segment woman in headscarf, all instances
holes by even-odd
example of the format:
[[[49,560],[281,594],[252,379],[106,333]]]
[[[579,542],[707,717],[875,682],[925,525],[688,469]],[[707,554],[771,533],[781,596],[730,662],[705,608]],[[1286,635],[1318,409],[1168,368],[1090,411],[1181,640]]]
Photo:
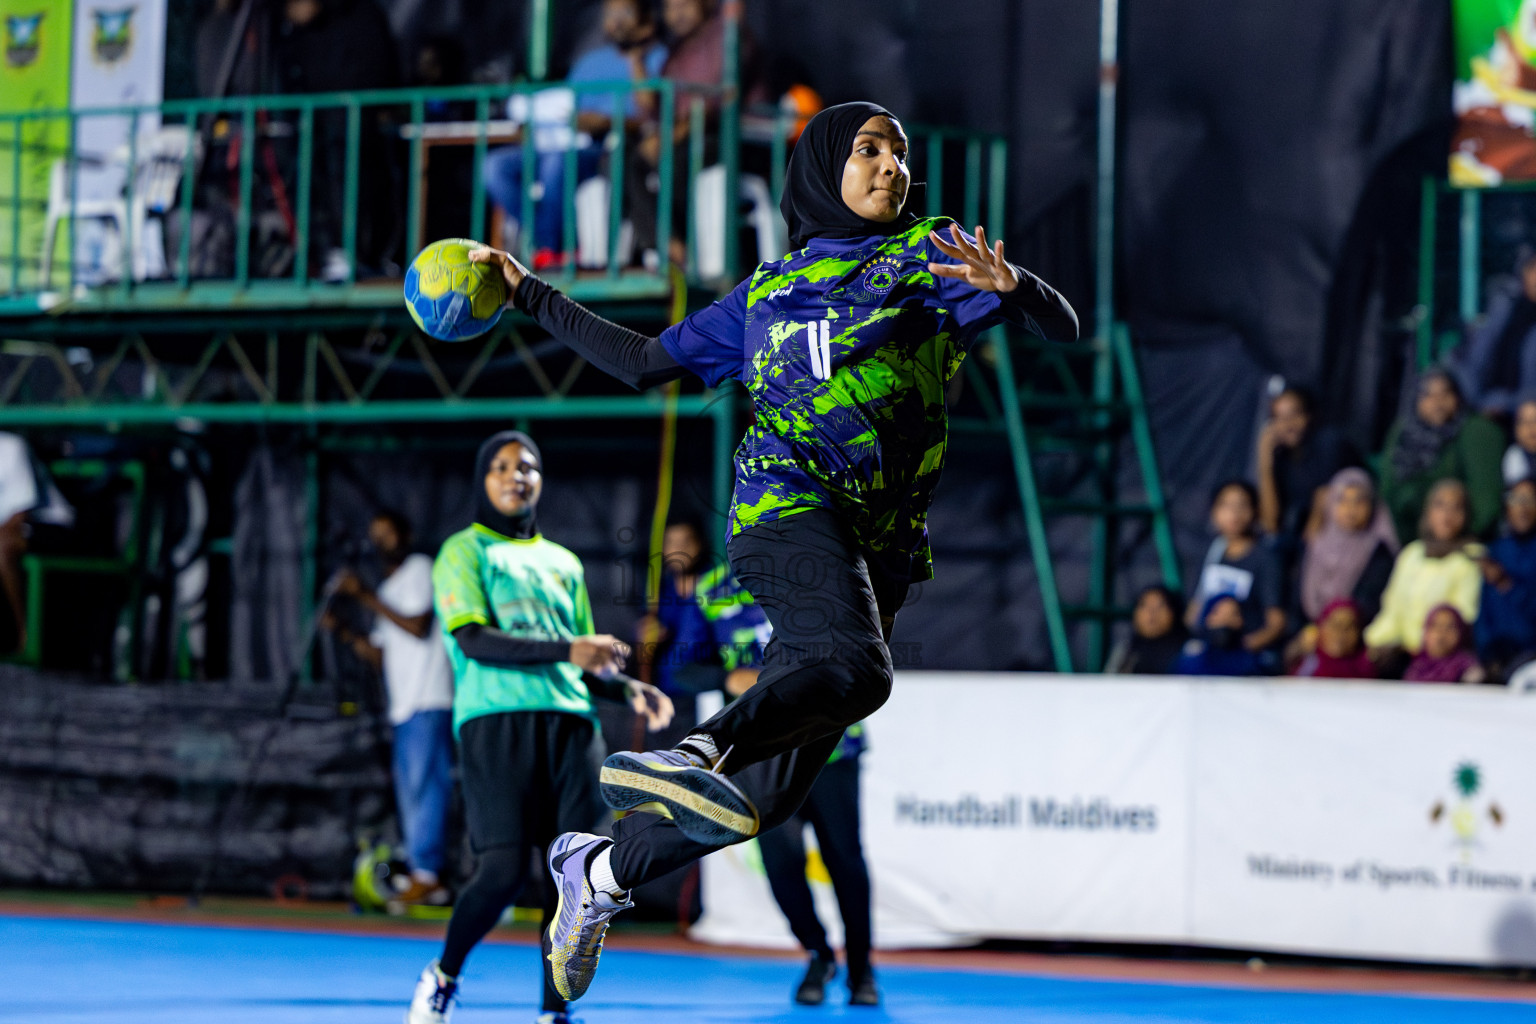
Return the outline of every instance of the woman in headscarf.
[[[1302,564],[1300,593],[1302,609],[1308,622],[1319,622],[1324,606],[1341,598],[1352,598],[1361,617],[1367,623],[1376,615],[1399,546],[1396,534],[1384,505],[1376,501],[1375,489],[1367,471],[1350,467],[1336,473],[1329,484],[1321,526],[1307,544]]]
[[[1464,483],[1469,499],[1468,530],[1473,537],[1486,537],[1499,518],[1502,489],[1501,455],[1505,442],[1502,430],[1483,416],[1466,412],[1455,380],[1445,369],[1435,368],[1423,372],[1417,383],[1411,408],[1406,409],[1387,435],[1382,470],[1381,498],[1391,512],[1398,537],[1414,535],[1430,489],[1438,480],[1455,479]]]
[[[1451,605],[1443,604],[1431,609],[1424,623],[1422,643],[1418,654],[1413,658],[1403,676],[1404,681],[1477,684],[1483,681],[1484,673],[1472,648],[1471,629],[1459,611]]]
[[[607,815],[596,782],[602,747],[591,698],[627,700],[652,730],[664,727],[672,716],[671,702],[655,688],[619,674],[629,649],[613,636],[595,633],[582,565],[574,554],[539,534],[536,512],[543,488],[543,463],[537,446],[525,433],[504,430],[485,441],[477,453],[474,479],[477,509],[474,523],[445,541],[433,569],[434,604],[455,675],[453,712],[468,833],[477,861],[475,873],[455,904],[441,956],[422,970],[406,1024],[446,1024],[464,960],[517,897],[528,877],[531,855],[552,845],[563,831],[596,828]],[[544,970],[541,1024],[569,1024],[568,1003]],[[546,885],[543,903],[547,927],[558,902],[554,886]]]
[[[735,576],[764,610],[774,629],[759,683],[671,750],[615,755],[604,766],[604,796],[613,807],[660,809],[666,824],[621,825],[615,844],[595,836],[573,838],[569,856],[550,863],[563,888],[555,953],[556,979],[570,999],[586,989],[597,963],[597,944],[626,889],[785,821],[799,805],[845,729],[882,706],[892,686],[889,629],[911,583],[932,577],[926,518],[947,442],[946,388],[973,342],[990,326],[1008,321],[1057,341],[1076,339],[1077,317],[1058,292],[1008,260],[978,226],[974,239],[948,218],[920,219],[908,210],[907,136],[892,113],[867,102],[824,109],[807,124],[790,161],[781,205],[794,251],[757,269],[727,296],[652,339],[602,320],[537,279],[505,253],[481,248],[470,258],[500,264],[516,306],[591,363],[638,388],[694,373],[711,386],[736,378],[752,393],[757,416],[738,449],[727,551]],[[754,805],[727,775],[778,757],[784,784]]]
[[[1141,674],[1158,675],[1171,673],[1191,635],[1184,623],[1184,602],[1179,594],[1163,584],[1146,586],[1138,596],[1132,611],[1132,632],[1130,638],[1112,652],[1103,671],[1110,674]]]
[[[1317,615],[1315,648],[1306,656],[1295,672],[1296,676],[1308,678],[1375,679],[1378,673],[1363,643],[1362,629],[1366,620],[1356,602],[1346,597],[1330,601]]]
[[[1479,611],[1482,575],[1478,562],[1486,555],[1483,548],[1467,535],[1467,491],[1459,480],[1449,479],[1437,482],[1430,492],[1420,528],[1420,539],[1409,544],[1400,552],[1383,595],[1381,609],[1366,629],[1365,639],[1379,665],[1398,656],[1399,650],[1411,655],[1419,653],[1424,621],[1429,611],[1440,604],[1451,604],[1466,620],[1475,621]]]

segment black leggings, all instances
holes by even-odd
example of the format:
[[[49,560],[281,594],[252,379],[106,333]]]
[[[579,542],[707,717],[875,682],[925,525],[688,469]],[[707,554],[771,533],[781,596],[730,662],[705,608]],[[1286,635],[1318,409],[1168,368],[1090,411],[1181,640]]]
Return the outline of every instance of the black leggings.
[[[844,927],[847,982],[852,989],[869,973],[871,942],[871,884],[861,845],[859,798],[859,761],[858,756],[837,760],[824,768],[798,813],[783,825],[758,836],[765,871],[776,902],[785,915],[796,938],[807,951],[831,956],[827,935],[815,911],[812,894],[805,875],[806,852],[802,833],[804,823],[812,826],[835,893]]]
[[[464,721],[459,732],[461,778],[471,844],[478,858],[475,874],[455,903],[439,965],[445,974],[457,976],[471,950],[493,928],[527,883],[535,856],[541,856],[556,836],[565,831],[596,831],[607,817],[597,786],[597,770],[602,758],[601,742],[591,722],[577,715],[545,711],[494,713]],[[551,973],[541,962],[543,1011],[564,1011],[567,1005],[553,988]],[[544,870],[540,894],[544,917],[542,927],[547,931],[557,902],[557,891]]]
[[[788,820],[802,804],[847,727],[868,717],[887,700],[893,680],[888,641],[891,622],[906,596],[907,582],[861,552],[833,512],[816,509],[750,528],[732,537],[727,547],[733,572],[767,615],[773,629],[757,684],[696,729],[710,735],[722,753],[731,748],[724,770],[757,806],[764,832]],[[617,882],[626,887],[642,884],[720,848],[687,840],[668,820],[637,813],[618,822],[612,865]]]

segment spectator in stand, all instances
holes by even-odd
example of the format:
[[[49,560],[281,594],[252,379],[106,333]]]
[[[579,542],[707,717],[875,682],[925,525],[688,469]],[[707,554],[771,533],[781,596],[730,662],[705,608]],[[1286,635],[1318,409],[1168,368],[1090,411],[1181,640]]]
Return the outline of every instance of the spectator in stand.
[[[398,904],[446,905],[451,899],[440,881],[446,854],[446,824],[452,796],[452,729],[453,677],[441,630],[434,623],[432,558],[412,551],[411,526],[398,512],[380,511],[369,525],[369,540],[381,563],[384,578],[375,592],[352,569],[337,576],[336,595],[351,599],[375,617],[368,635],[353,632],[328,611],[321,624],[383,676],[393,732],[393,772],[398,813],[412,878],[409,887],[399,895]]]
[[[1505,486],[1510,487],[1523,480],[1536,477],[1536,392],[1522,398],[1516,407],[1513,425],[1514,440],[1505,453],[1502,464],[1503,477]]]
[[[393,88],[400,84],[398,52],[385,14],[374,0],[287,0],[282,6],[276,57],[283,93],[322,93]],[[317,110],[314,121],[311,244],[311,270],[328,282],[341,283],[356,273],[343,246],[344,194],[346,183],[346,112],[338,109]],[[356,256],[359,263],[378,269],[398,242],[398,213],[389,194],[390,163],[384,135],[376,128],[383,111],[368,107],[359,141]]]
[[[1479,684],[1485,679],[1485,673],[1472,648],[1471,631],[1461,613],[1453,605],[1441,604],[1432,609],[1426,618],[1423,629],[1423,638],[1419,653],[1413,658],[1403,676],[1404,681],[1418,682]]]
[[[1385,506],[1376,500],[1375,488],[1367,471],[1352,467],[1336,472],[1328,486],[1321,511],[1321,522],[1307,539],[1300,576],[1300,603],[1307,622],[1318,622],[1324,608],[1340,598],[1353,598],[1358,613],[1366,623],[1376,616],[1400,544]]]
[[[1383,596],[1381,610],[1366,629],[1365,639],[1378,666],[1400,659],[1400,652],[1418,654],[1423,638],[1423,626],[1431,609],[1446,603],[1456,608],[1466,620],[1475,621],[1479,612],[1482,574],[1476,560],[1483,556],[1483,549],[1467,534],[1468,504],[1466,488],[1459,480],[1447,479],[1436,483],[1429,493],[1418,540],[1407,545],[1399,555]]]
[[[1491,300],[1486,315],[1455,360],[1455,369],[1461,389],[1471,407],[1490,415],[1502,416],[1511,413],[1517,396],[1536,387],[1536,247],[1526,245],[1521,247],[1516,263],[1517,278],[1509,281]]]
[[[1171,673],[1191,635],[1183,622],[1184,614],[1182,598],[1167,586],[1158,584],[1145,587],[1138,596],[1133,611],[1131,636],[1111,653],[1105,668],[1105,673],[1158,675]]]
[[[1377,672],[1364,643],[1362,633],[1364,618],[1358,605],[1346,597],[1333,600],[1322,609],[1317,619],[1315,648],[1302,661],[1294,675],[1309,678],[1360,679],[1375,679]]]
[[[1286,621],[1283,599],[1283,576],[1279,559],[1258,534],[1256,527],[1258,498],[1253,486],[1244,481],[1230,481],[1220,486],[1213,497],[1211,519],[1218,535],[1208,552],[1190,606],[1187,624],[1197,633],[1209,615],[1211,598],[1221,595],[1234,596],[1242,615],[1242,646],[1251,653],[1271,652],[1285,631]]]
[[[1455,381],[1447,371],[1437,368],[1426,371],[1417,381],[1412,408],[1406,409],[1388,433],[1383,462],[1381,496],[1391,513],[1399,538],[1414,535],[1424,509],[1426,495],[1435,482],[1449,478],[1463,482],[1469,501],[1467,532],[1478,537],[1488,535],[1498,520],[1502,487],[1498,454],[1504,446],[1503,432],[1489,420],[1466,411]]]
[[[1505,497],[1506,533],[1490,545],[1488,557],[1481,563],[1484,577],[1475,633],[1479,657],[1494,675],[1502,677],[1505,669],[1536,653],[1536,480],[1526,478],[1510,488]]]
[[[534,271],[564,264],[572,255],[563,252],[565,212],[562,202],[566,153],[574,145],[576,152],[576,185],[596,174],[604,151],[601,141],[613,128],[615,94],[605,92],[571,93],[561,90],[538,93],[530,104],[528,96],[516,95],[509,100],[509,114],[526,125],[522,136],[525,145],[531,130],[535,150]],[[645,0],[604,0],[600,22],[605,43],[576,59],[565,79],[566,83],[637,81],[660,75],[667,50],[658,42],[653,10]],[[487,154],[484,171],[487,192],[512,225],[522,214],[524,156],[521,145],[498,148]],[[637,120],[642,112],[635,93],[626,98],[626,119]],[[568,102],[575,104],[577,137],[571,140],[568,130]],[[501,248],[509,248],[510,238],[503,238]]]
[[[1248,677],[1261,674],[1262,668],[1258,655],[1246,645],[1244,613],[1240,601],[1230,593],[1218,593],[1205,600],[1196,630],[1196,638],[1190,641],[1173,671],[1179,675]]]
[[[662,550],[662,575],[657,609],[640,619],[636,629],[643,664],[649,664],[656,685],[674,701],[691,696],[699,689],[689,683],[687,667],[702,661],[713,662],[716,654],[709,627],[695,595],[700,573],[708,566],[702,529],[692,520],[677,520],[668,524],[664,532]],[[685,717],[691,712],[686,699],[678,705],[678,713]]]
[[[1298,550],[1304,532],[1330,481],[1339,470],[1364,464],[1354,446],[1334,427],[1316,422],[1311,396],[1296,385],[1289,385],[1270,401],[1270,416],[1257,441],[1257,465],[1260,527],[1281,542],[1283,555],[1291,556]]]
[[[675,97],[673,137],[665,142],[660,138],[659,99],[654,92],[642,96],[641,105],[647,116],[642,137],[630,161],[628,195],[635,198],[630,207],[637,251],[654,250],[658,243],[657,206],[654,199],[660,188],[658,171],[664,144],[673,147],[672,234],[667,257],[681,265],[686,257],[684,238],[688,215],[689,115],[693,94],[680,90]],[[679,84],[718,87],[724,82],[725,21],[716,0],[662,0],[662,18],[670,39],[670,51],[660,75]],[[762,103],[768,99],[754,41],[743,25],[739,34],[739,86],[744,104]],[[704,165],[718,161],[717,132],[721,98],[718,93],[702,96],[706,117]]]

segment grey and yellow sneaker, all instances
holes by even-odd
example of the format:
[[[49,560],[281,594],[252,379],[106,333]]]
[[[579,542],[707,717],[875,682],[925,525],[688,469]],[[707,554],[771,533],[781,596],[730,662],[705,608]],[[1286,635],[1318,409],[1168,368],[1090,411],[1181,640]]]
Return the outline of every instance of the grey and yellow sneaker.
[[[606,758],[600,776],[603,797],[611,808],[627,811],[649,811],[671,819],[685,836],[704,845],[720,846],[738,843],[757,834],[760,823],[758,812],[749,798],[726,776],[704,765],[698,757],[677,749],[638,753],[621,751]]]
[[[549,950],[547,957],[556,991],[567,1001],[575,1001],[584,995],[596,971],[605,935],[612,917],[620,911],[635,906],[627,897],[622,901],[607,892],[595,892],[587,875],[587,866],[592,856],[612,841],[592,834],[572,832],[560,835],[550,847],[548,863],[559,897],[555,915],[547,935]]]

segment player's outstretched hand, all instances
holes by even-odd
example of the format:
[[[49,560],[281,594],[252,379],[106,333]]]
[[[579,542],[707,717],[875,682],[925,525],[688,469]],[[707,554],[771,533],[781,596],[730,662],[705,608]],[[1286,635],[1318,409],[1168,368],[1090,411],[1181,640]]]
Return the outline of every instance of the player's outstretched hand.
[[[477,263],[494,263],[499,265],[507,285],[509,304],[522,280],[531,273],[509,253],[486,246],[482,246],[468,251],[468,260]]]
[[[612,635],[599,634],[581,636],[573,639],[570,646],[569,661],[584,671],[605,678],[623,669],[630,650],[629,646]]]
[[[626,685],[629,702],[636,715],[645,719],[648,732],[656,732],[666,727],[674,718],[674,706],[669,697],[655,686],[638,680],[631,680]]]
[[[956,224],[951,224],[949,241],[936,232],[930,231],[929,238],[940,251],[961,262],[957,264],[930,262],[927,267],[934,275],[962,280],[979,290],[991,292],[1010,292],[1018,286],[1019,278],[1016,271],[1003,257],[1003,243],[999,240],[989,248],[983,227],[978,225],[975,230],[975,243],[969,242]]]

